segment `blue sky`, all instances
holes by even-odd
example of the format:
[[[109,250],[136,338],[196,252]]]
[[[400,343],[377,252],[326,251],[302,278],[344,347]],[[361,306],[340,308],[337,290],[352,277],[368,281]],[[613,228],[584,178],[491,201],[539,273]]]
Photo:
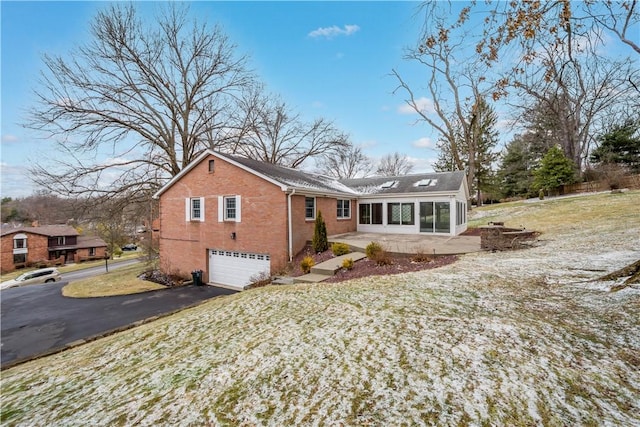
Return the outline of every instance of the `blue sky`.
[[[203,2],[190,2],[192,16],[210,24],[219,23],[240,52],[249,55],[251,65],[271,92],[281,95],[288,105],[309,121],[321,116],[334,121],[339,128],[349,134],[352,143],[361,147],[374,161],[389,153],[397,151],[408,156],[414,165],[414,172],[430,171],[437,156],[435,145],[437,134],[424,122],[416,123],[417,115],[409,110],[404,103],[404,93],[392,94],[398,82],[390,73],[394,68],[410,83],[418,98],[425,97],[418,87],[427,81],[424,69],[403,59],[404,49],[414,45],[420,33],[423,16],[418,11],[420,2],[340,2],[336,1],[318,2]],[[35,191],[25,173],[27,167],[40,159],[53,157],[55,153],[52,141],[37,139],[34,134],[19,125],[25,120],[25,110],[34,104],[32,90],[43,67],[42,54],[65,56],[75,47],[89,40],[89,27],[96,13],[107,6],[108,2],[56,1],[25,2],[0,1],[1,21],[1,107],[0,193],[4,197],[26,197]],[[151,20],[162,3],[144,1],[135,3],[143,16]],[[497,105],[499,124],[508,121]],[[508,129],[501,127],[503,143],[509,134]],[[613,52],[616,47],[607,42],[607,50]],[[461,7],[466,3],[454,2],[454,7]]]
[[[272,92],[280,94],[287,103],[309,120],[320,116],[335,121],[338,127],[349,134],[353,143],[364,147],[366,153],[375,159],[396,150],[412,158],[416,172],[431,170],[430,163],[436,155],[425,143],[431,132],[424,124],[414,126],[415,116],[400,111],[403,101],[400,95],[391,95],[397,83],[390,73],[393,67],[401,69],[409,64],[403,60],[403,50],[415,42],[422,24],[416,14],[416,2],[193,2],[190,10],[198,19],[221,24],[225,32],[238,47],[238,51],[249,55],[253,67]],[[25,111],[34,102],[32,90],[42,69],[42,54],[64,55],[89,37],[89,26],[94,14],[108,3],[101,2],[2,2],[2,141],[1,145],[2,197],[23,197],[32,194],[33,189],[25,172],[26,167],[44,156],[52,156],[54,148],[50,141],[40,140],[19,124],[24,121]],[[152,2],[139,2],[138,7],[147,16],[152,17],[159,5]]]

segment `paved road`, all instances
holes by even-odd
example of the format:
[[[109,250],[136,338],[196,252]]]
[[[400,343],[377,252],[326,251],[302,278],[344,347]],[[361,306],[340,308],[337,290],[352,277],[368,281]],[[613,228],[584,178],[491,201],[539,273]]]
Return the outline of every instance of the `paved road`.
[[[64,281],[70,282],[87,278],[99,275],[106,273],[106,268],[110,271],[141,262],[137,257],[133,259],[116,261],[108,260],[108,265],[103,264],[95,267],[90,267],[75,271],[69,272],[61,273],[62,279]]]
[[[50,352],[64,348],[72,342],[97,336],[126,326],[138,321],[186,307],[217,296],[234,294],[236,291],[208,286],[196,286],[192,285],[176,288],[171,288],[131,295],[82,299],[62,297],[61,288],[68,283],[64,281],[53,284],[37,285],[8,289],[0,291],[0,329],[1,339],[0,356],[2,368],[23,360],[27,360],[37,355]]]

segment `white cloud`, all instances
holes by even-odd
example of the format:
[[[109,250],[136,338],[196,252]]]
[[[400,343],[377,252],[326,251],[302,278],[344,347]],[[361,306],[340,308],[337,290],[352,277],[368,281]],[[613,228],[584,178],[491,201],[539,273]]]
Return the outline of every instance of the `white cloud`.
[[[18,142],[19,140],[19,139],[16,135],[10,134],[5,134],[7,135],[2,135],[2,142],[12,143],[14,142]]]
[[[315,38],[322,37],[329,39],[331,39],[337,36],[349,36],[355,33],[361,29],[358,25],[346,25],[342,28],[334,25],[330,27],[321,27],[317,29],[310,32],[307,36]]]
[[[415,100],[416,105],[421,112],[426,113],[431,113],[435,112],[434,106],[432,101],[426,97],[422,97]],[[417,114],[413,107],[409,106],[409,105],[405,103],[397,107],[397,111],[401,114]]]
[[[416,148],[432,148],[433,146],[433,142],[430,138],[426,137],[424,137],[412,142],[412,146]]]
[[[434,171],[433,165],[436,163],[437,159],[435,158],[423,158],[413,157],[409,156],[408,159],[411,164],[413,164],[413,170],[409,173],[429,173]]]

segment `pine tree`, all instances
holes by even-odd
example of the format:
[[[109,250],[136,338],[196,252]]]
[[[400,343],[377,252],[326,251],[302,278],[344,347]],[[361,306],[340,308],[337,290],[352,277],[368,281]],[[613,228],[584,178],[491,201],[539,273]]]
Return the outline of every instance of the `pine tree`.
[[[513,139],[507,144],[502,155],[497,173],[501,196],[506,198],[515,197],[530,197],[532,194],[533,172],[536,155],[531,148],[532,142],[536,136],[532,134],[525,134],[523,135],[515,135]]]
[[[616,125],[609,131],[598,138],[601,145],[590,154],[590,161],[593,163],[598,163],[602,165],[611,164],[616,164],[624,166],[636,172],[640,172],[640,120],[629,120],[620,125]]]
[[[554,146],[548,151],[542,159],[538,168],[533,171],[534,179],[533,185],[536,190],[541,189],[547,191],[556,191],[561,185],[575,183],[575,165],[572,160],[566,157],[559,146]]]
[[[325,252],[328,248],[328,241],[326,225],[322,217],[321,211],[318,211],[314,226],[314,233],[312,241],[313,250],[317,253]]]

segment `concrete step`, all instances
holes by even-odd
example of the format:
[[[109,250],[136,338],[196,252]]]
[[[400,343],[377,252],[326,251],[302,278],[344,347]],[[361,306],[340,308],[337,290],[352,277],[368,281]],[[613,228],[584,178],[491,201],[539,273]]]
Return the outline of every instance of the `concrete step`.
[[[367,257],[364,253],[358,252],[353,252],[348,254],[347,254],[336,257],[316,265],[311,268],[311,273],[314,274],[325,275],[329,276],[333,275],[342,268],[343,260],[351,258],[355,262]]]
[[[290,277],[275,277],[272,282],[272,284],[276,284],[289,285],[294,283],[294,278]]]
[[[296,283],[318,283],[330,277],[329,275],[321,274],[317,274],[311,273],[305,275],[296,277],[293,279],[295,284]]]

